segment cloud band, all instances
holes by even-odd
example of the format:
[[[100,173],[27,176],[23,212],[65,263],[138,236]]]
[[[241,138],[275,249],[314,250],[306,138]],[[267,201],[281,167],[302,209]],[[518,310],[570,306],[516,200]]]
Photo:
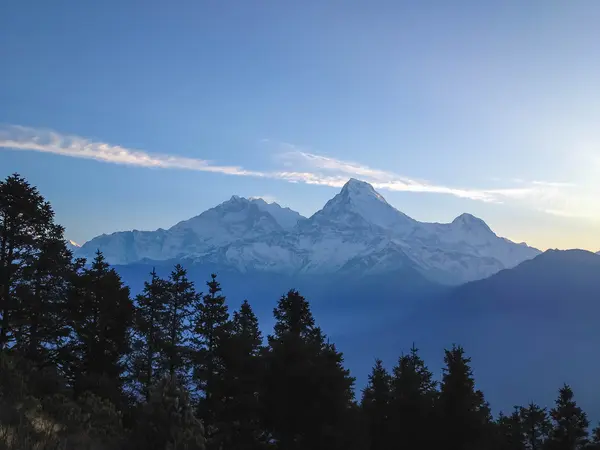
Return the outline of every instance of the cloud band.
[[[499,189],[471,189],[450,187],[417,180],[387,171],[372,168],[359,163],[341,160],[308,152],[291,144],[277,143],[278,158],[284,167],[295,167],[294,171],[269,171],[251,170],[238,166],[218,165],[206,160],[166,154],[150,153],[143,151],[91,140],[73,135],[64,135],[52,130],[34,128],[15,125],[0,125],[0,148],[48,153],[116,164],[150,168],[174,169],[218,173],[235,176],[242,176],[282,180],[287,182],[329,186],[339,188],[351,177],[359,178],[372,184],[376,189],[394,191],[430,193],[447,195],[484,202],[503,203],[509,200],[520,202],[543,201],[535,208],[550,214],[565,216],[572,216],[576,213],[557,205],[557,201],[563,204],[568,202],[560,190],[572,188],[572,184],[537,181],[527,183],[521,182],[518,187]]]

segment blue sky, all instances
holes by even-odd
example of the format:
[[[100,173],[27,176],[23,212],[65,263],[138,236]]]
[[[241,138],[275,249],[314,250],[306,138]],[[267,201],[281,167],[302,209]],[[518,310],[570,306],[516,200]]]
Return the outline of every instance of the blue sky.
[[[445,222],[465,211],[483,218],[498,234],[542,248],[600,248],[600,4],[594,0],[571,2],[547,0],[489,2],[473,1],[251,1],[101,1],[5,1],[0,20],[0,177],[16,171],[38,186],[53,205],[70,238],[81,242],[107,231],[167,227],[228,199],[232,194],[269,197],[308,216],[320,208],[350,176],[372,182],[390,203],[418,220]]]

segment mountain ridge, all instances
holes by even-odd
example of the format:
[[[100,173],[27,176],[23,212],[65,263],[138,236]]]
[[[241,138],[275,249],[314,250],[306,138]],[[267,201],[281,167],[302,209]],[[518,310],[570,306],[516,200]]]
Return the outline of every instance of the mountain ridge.
[[[597,389],[597,375],[600,370],[597,354],[600,341],[596,319],[600,313],[600,255],[584,250],[569,250],[548,250],[512,268],[503,270],[485,279],[473,281],[441,291],[440,295],[418,302],[414,310],[407,314],[403,305],[397,306],[399,318],[393,318],[393,311],[386,312],[390,319],[387,325],[379,323],[362,335],[340,342],[340,348],[353,348],[368,340],[368,347],[381,349],[379,357],[385,360],[393,359],[397,347],[414,341],[426,360],[436,354],[441,346],[460,343],[474,360],[473,368],[483,389],[493,386],[489,400],[498,408],[509,411],[519,396],[527,395],[538,402],[553,400],[547,393],[552,392],[554,386],[566,383],[576,387],[590,412],[600,418],[600,396]],[[514,381],[515,370],[536,382],[525,385]],[[573,367],[586,368],[574,372]]]
[[[426,362],[440,357],[440,350],[455,342],[462,344],[473,359],[473,368],[478,381],[498,410],[509,411],[523,396],[544,403],[553,401],[552,394],[556,386],[566,381],[580,392],[588,410],[600,418],[599,396],[597,389],[598,358],[597,349],[600,344],[596,318],[600,312],[600,285],[597,280],[600,272],[600,256],[583,250],[549,250],[512,268],[503,270],[486,279],[474,281],[458,286],[443,286],[428,282],[410,268],[400,273],[377,275],[365,278],[322,274],[294,276],[278,276],[266,272],[241,274],[211,265],[198,265],[182,261],[190,277],[200,287],[213,270],[218,275],[230,305],[239,305],[245,298],[250,301],[267,333],[272,325],[272,308],[281,294],[294,287],[311,300],[311,309],[344,355],[347,367],[357,375],[357,386],[367,384],[367,373],[358,370],[373,363],[372,349],[376,348],[380,359],[391,362],[397,359],[399,351],[415,343]],[[115,267],[134,293],[140,292],[154,266],[149,262]],[[155,267],[160,276],[167,276],[175,260]],[[514,382],[514,371],[521,373],[530,383]],[[572,373],[573,366],[586,369]]]
[[[241,272],[264,270],[283,273],[333,273],[341,271],[358,272],[362,275],[397,271],[412,266],[435,281],[453,284],[484,278],[505,268],[512,267],[539,254],[539,250],[498,237],[483,220],[465,212],[447,224],[419,222],[393,207],[369,183],[351,178],[335,196],[326,203],[323,208],[307,218],[288,208],[256,198],[249,199],[235,195],[228,200],[189,219],[181,221],[169,228],[152,231],[126,231],[100,235],[75,250],[76,256],[90,257],[99,249],[112,264],[128,264],[143,260],[165,260],[184,258],[197,262],[231,267]]]

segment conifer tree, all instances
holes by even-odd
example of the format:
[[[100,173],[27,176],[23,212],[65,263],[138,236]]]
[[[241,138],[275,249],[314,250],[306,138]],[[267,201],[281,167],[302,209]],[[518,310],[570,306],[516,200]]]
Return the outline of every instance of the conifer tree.
[[[474,450],[484,447],[487,443],[490,431],[491,417],[489,407],[484,400],[482,391],[476,390],[469,358],[465,356],[463,348],[459,346],[453,346],[452,350],[446,350],[444,360],[446,364],[443,375],[438,405],[438,412],[441,423],[441,430],[444,441],[448,448]]]
[[[248,301],[244,300],[239,311],[234,311],[232,323],[232,341],[235,345],[235,349],[242,355],[249,360],[261,355],[263,339],[259,327],[258,319],[254,313]]]
[[[167,306],[167,326],[164,350],[166,370],[172,378],[176,376],[183,380],[186,379],[190,363],[190,343],[192,325],[193,307],[198,301],[200,295],[196,292],[193,283],[187,278],[187,271],[178,263],[170,275],[168,287],[169,291]]]
[[[16,340],[15,332],[17,327],[21,328],[21,347],[29,352],[39,353],[42,343],[57,326],[55,309],[60,300],[54,297],[59,292],[52,292],[52,298],[45,298],[44,288],[52,291],[56,288],[65,264],[65,258],[70,261],[63,239],[63,229],[54,223],[54,213],[50,205],[37,190],[18,174],[13,174],[0,183],[0,351]],[[26,308],[32,314],[30,322],[23,322]],[[20,298],[15,295],[18,289]],[[21,311],[21,318],[17,317]]]
[[[369,442],[368,446],[369,450],[380,450],[392,448],[391,435],[393,427],[399,424],[390,424],[391,400],[392,396],[391,389],[392,378],[383,365],[382,360],[376,359],[375,364],[369,377],[367,386],[363,391],[361,406],[365,418],[365,422],[367,429],[367,438]]]
[[[551,426],[546,408],[543,408],[532,402],[526,407],[521,407],[520,412],[521,422],[523,429],[525,444],[527,450],[538,450],[542,449],[548,437]]]
[[[257,318],[247,300],[245,300],[238,311],[234,311],[231,334],[225,353],[225,369],[224,376],[225,396],[228,400],[224,407],[225,409],[221,419],[221,425],[224,429],[225,436],[224,449],[249,450],[259,448],[264,445],[264,435],[261,425],[261,418],[260,391],[263,373],[263,365],[261,354],[263,349],[262,338]]]
[[[368,426],[362,406],[362,401],[359,403],[352,401],[347,413],[345,420],[344,419],[345,424],[343,432],[344,436],[340,447],[349,450],[365,450],[369,449],[370,441],[368,434]]]
[[[134,436],[133,448],[141,450],[205,450],[204,426],[194,415],[189,394],[183,384],[174,377],[166,375],[153,387],[149,400],[143,405],[141,414],[136,425]]]
[[[401,442],[409,448],[429,448],[432,444],[431,425],[435,425],[434,404],[438,394],[436,382],[413,344],[409,354],[400,357],[397,366],[393,369],[390,409],[390,417],[393,433],[392,441]]]
[[[224,409],[225,381],[225,362],[227,343],[231,333],[231,324],[227,307],[220,284],[217,280],[215,274],[211,274],[211,280],[207,282],[208,292],[197,305],[194,321],[194,336],[193,340],[194,356],[193,376],[197,389],[202,393],[198,407],[199,415],[204,422],[209,447],[216,445],[214,440],[222,438],[216,436]]]
[[[165,355],[168,316],[169,284],[166,280],[160,278],[154,269],[150,275],[150,280],[144,283],[144,290],[136,299],[136,307],[134,319],[134,333],[132,345],[132,369],[134,381],[138,392],[148,401],[150,394],[150,390],[163,375],[163,371],[166,366]]]
[[[73,358],[67,365],[77,396],[88,389],[100,397],[108,399],[118,405],[121,399],[122,374],[124,370],[125,357],[130,348],[129,333],[133,316],[133,304],[129,295],[129,288],[124,286],[119,275],[106,262],[102,254],[98,251],[90,267],[84,269],[75,282],[75,287],[71,300],[73,336],[69,351]]]
[[[13,313],[13,333],[15,340],[15,346],[24,356],[40,365],[56,364],[61,349],[65,344],[69,334],[68,321],[68,300],[74,275],[81,263],[72,261],[72,253],[67,249],[63,236],[63,228],[52,223],[47,225],[46,233],[36,238],[36,250],[34,254],[30,254],[22,268],[13,297],[17,308]]]
[[[497,421],[497,431],[496,435],[498,440],[497,446],[493,447],[503,450],[525,450],[524,434],[521,419],[519,412],[519,408],[515,406],[514,410],[510,416],[506,416],[501,413],[500,414]]]
[[[586,450],[600,450],[600,425],[598,425],[598,426],[594,428],[591,434],[588,445],[587,444]]]
[[[343,358],[333,345],[327,342],[325,336],[315,323],[307,301],[294,289],[280,299],[274,311],[275,323],[273,335],[268,337],[269,346],[266,355],[266,370],[264,382],[265,425],[279,447],[283,449],[320,448],[336,449],[343,447],[345,427],[345,422],[352,407],[352,394],[353,379],[343,367]]]
[[[584,449],[588,441],[588,429],[589,423],[586,413],[575,403],[573,391],[566,383],[559,391],[559,395],[556,401],[555,407],[550,412],[553,424],[546,447],[549,450],[580,450]]]

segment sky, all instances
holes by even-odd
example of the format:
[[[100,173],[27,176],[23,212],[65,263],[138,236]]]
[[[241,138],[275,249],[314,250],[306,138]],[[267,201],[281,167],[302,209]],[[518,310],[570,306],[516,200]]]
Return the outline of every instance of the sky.
[[[2,3],[0,17],[0,178],[18,172],[39,189],[55,208],[57,221],[66,227],[66,237],[81,243],[99,234],[121,230],[166,228],[229,199],[233,195],[263,197],[309,215],[321,208],[351,176],[369,182],[396,208],[421,221],[447,222],[465,211],[484,219],[497,234],[541,248],[600,248],[600,2],[593,0],[570,2],[554,0],[457,1],[343,0],[273,1],[136,1],[23,0]]]

